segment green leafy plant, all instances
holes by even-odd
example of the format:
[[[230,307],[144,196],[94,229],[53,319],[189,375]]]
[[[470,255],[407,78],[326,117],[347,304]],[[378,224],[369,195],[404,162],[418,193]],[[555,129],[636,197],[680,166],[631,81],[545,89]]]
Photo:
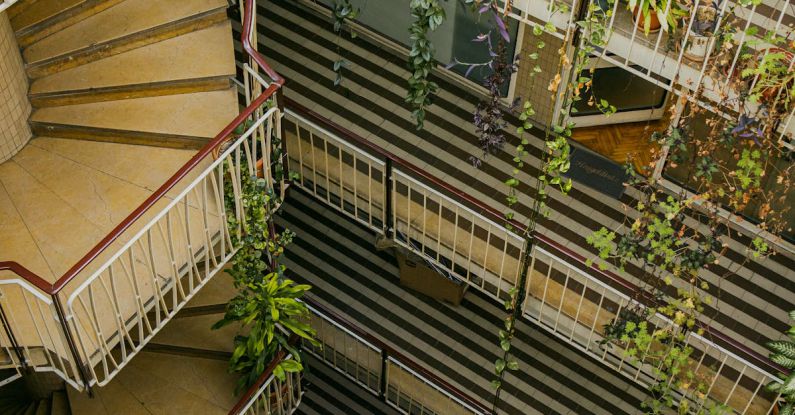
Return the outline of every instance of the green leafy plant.
[[[411,45],[408,60],[408,65],[410,73],[408,80],[408,92],[404,102],[411,104],[412,116],[417,124],[417,129],[423,129],[425,117],[425,109],[432,104],[432,95],[438,91],[438,85],[428,79],[436,64],[434,57],[435,51],[433,45],[427,36],[429,31],[435,31],[445,20],[445,11],[437,0],[412,0],[410,4],[411,16],[415,19],[409,29]]]
[[[649,35],[651,28],[652,13],[658,19],[663,30],[667,32],[674,32],[680,23],[682,18],[688,15],[687,11],[675,0],[629,0],[628,7],[634,14],[637,9],[637,18],[642,20],[641,24],[645,34]]]
[[[238,293],[227,305],[224,317],[211,327],[215,330],[233,323],[239,324],[239,332],[234,338],[234,349],[228,369],[241,375],[236,391],[238,393],[253,385],[280,349],[289,351],[293,356],[279,363],[272,374],[283,381],[286,373],[299,371],[303,369],[299,352],[290,344],[290,337],[296,336],[314,343],[315,331],[305,323],[308,313],[306,306],[299,300],[311,286],[296,283],[284,276],[285,266],[279,263],[285,247],[291,242],[294,235],[288,230],[277,233],[271,218],[279,204],[278,197],[265,179],[247,175],[247,162],[243,160],[239,202],[245,210],[241,220],[237,220],[235,215],[236,203],[231,180],[226,182],[226,208],[232,243],[239,249],[231,260],[232,266],[227,272],[232,277]],[[231,162],[226,160],[231,169]]]
[[[780,394],[783,401],[779,409],[779,415],[795,415],[795,326],[793,326],[785,333],[789,336],[789,340],[772,341],[767,343],[767,347],[771,352],[769,358],[775,363],[789,370],[789,374],[780,374],[782,382],[771,381],[765,388],[774,393]],[[795,311],[790,311],[789,316],[790,320],[795,320]]]

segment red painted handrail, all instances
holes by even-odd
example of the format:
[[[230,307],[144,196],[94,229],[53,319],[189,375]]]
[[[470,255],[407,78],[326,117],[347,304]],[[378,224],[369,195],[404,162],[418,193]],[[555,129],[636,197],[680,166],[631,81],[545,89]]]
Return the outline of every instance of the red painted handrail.
[[[401,168],[454,196],[474,208],[483,212],[498,222],[507,222],[504,214],[467,193],[432,175],[428,172],[384,149],[372,142],[341,126],[327,119],[315,112],[286,97],[285,102],[288,107],[298,113],[309,118],[315,123],[370,151],[375,155],[391,160],[393,165]],[[535,231],[534,238],[548,247],[554,252],[580,265],[599,279],[607,283],[613,287],[621,289],[626,294],[647,306],[655,306],[660,302],[651,294],[611,271],[600,269],[597,264],[589,263],[585,257],[560,244],[543,234]],[[774,375],[778,373],[790,373],[787,369],[771,361],[766,357],[727,335],[701,322],[697,322],[698,328],[702,328],[705,334],[720,341],[730,349],[744,356],[759,366]],[[508,222],[521,233],[526,232],[526,227],[514,219]]]
[[[18,263],[13,261],[5,261],[0,263],[0,271],[8,270],[14,273],[43,291],[49,294],[53,285],[46,281],[30,270]]]
[[[283,361],[288,355],[284,349],[278,351],[276,355],[268,365],[263,372],[254,383],[241,397],[233,408],[229,411],[228,415],[239,415],[243,409],[273,373],[277,365]],[[291,346],[296,346],[300,340],[298,336],[292,336],[289,341]]]
[[[247,107],[219,133],[139,206],[58,279],[55,283],[51,284],[31,271],[16,262],[0,262],[0,270],[8,270],[15,273],[49,295],[55,295],[101,254],[154,205],[164,197],[179,181],[183,179],[220,145],[234,130],[278,91],[284,83],[284,79],[269,66],[264,57],[253,48],[250,41],[250,34],[255,25],[256,10],[254,4],[256,0],[245,0],[242,35],[241,40],[244,50],[256,63],[259,67],[272,81],[268,88]]]

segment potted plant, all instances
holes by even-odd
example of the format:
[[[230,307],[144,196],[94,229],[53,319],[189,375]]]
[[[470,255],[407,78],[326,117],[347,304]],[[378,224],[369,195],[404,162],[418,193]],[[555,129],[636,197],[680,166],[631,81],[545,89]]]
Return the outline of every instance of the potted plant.
[[[694,15],[689,38],[685,47],[684,56],[691,60],[699,62],[703,61],[708,53],[714,45],[714,33],[717,28],[718,8],[714,3],[709,3],[697,7]]]
[[[661,29],[667,32],[673,32],[678,24],[681,18],[686,15],[686,12],[677,1],[667,0],[629,0],[628,8],[632,12],[634,21],[638,28],[642,29],[646,35],[657,32]],[[669,7],[669,1],[671,2]]]

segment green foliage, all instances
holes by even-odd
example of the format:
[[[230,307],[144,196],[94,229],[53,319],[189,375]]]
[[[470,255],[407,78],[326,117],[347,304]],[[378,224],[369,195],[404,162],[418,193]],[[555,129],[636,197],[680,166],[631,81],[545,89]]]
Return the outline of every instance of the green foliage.
[[[409,54],[408,63],[410,74],[408,81],[408,92],[404,102],[409,103],[412,109],[412,115],[417,124],[417,129],[422,129],[424,124],[426,107],[431,105],[431,96],[438,91],[438,84],[427,79],[436,65],[434,57],[435,50],[427,36],[429,31],[435,30],[445,21],[445,12],[437,0],[412,0],[410,4],[411,16],[415,19],[409,29],[411,45]]]
[[[791,371],[788,375],[780,374],[782,382],[774,381],[770,382],[765,388],[774,393],[780,393],[783,401],[779,411],[779,415],[788,414],[795,414],[795,326],[792,326],[787,332],[789,340],[772,341],[767,343],[767,347],[771,352],[769,356],[771,361]],[[791,319],[795,320],[795,311],[791,311],[789,315]]]
[[[314,342],[315,332],[305,323],[308,311],[305,305],[299,300],[310,287],[284,278],[285,267],[278,263],[285,247],[294,238],[289,229],[277,234],[270,219],[278,205],[278,198],[265,179],[247,176],[247,161],[241,166],[240,195],[239,202],[244,210],[241,220],[237,220],[235,194],[231,180],[226,181],[226,209],[232,242],[239,249],[231,261],[232,265],[228,272],[239,292],[227,305],[224,317],[213,325],[213,330],[235,323],[240,324],[239,332],[234,339],[234,348],[229,367],[230,371],[241,374],[236,391],[238,393],[252,386],[281,349],[292,353],[293,358],[282,361],[274,370],[274,375],[283,380],[286,373],[303,370],[299,355],[289,342],[292,335]],[[230,162],[226,161],[232,171]]]

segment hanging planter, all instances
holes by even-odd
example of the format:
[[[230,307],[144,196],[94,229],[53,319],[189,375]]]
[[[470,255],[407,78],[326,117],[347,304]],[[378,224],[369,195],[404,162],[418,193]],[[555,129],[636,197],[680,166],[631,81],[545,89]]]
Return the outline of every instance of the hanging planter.
[[[702,5],[697,7],[691,28],[691,32],[687,40],[684,53],[684,57],[697,62],[702,62],[714,45],[715,39],[714,33],[717,25],[718,9],[713,5]]]

